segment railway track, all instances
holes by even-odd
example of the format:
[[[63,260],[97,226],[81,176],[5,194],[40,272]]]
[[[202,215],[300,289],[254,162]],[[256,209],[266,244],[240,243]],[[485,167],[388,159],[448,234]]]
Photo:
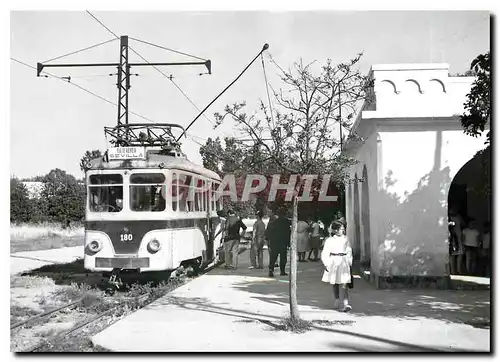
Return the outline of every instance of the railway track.
[[[197,275],[190,277],[186,276],[185,280],[172,288],[167,288],[168,290],[156,297],[149,291],[138,296],[132,297],[126,297],[120,296],[120,298],[106,296],[104,300],[108,302],[114,302],[118,305],[112,306],[106,310],[82,321],[52,337],[48,338],[44,338],[38,342],[16,353],[37,352],[44,348],[51,348],[51,346],[55,346],[68,336],[81,330],[85,327],[98,322],[104,318],[118,311],[126,305],[132,304],[136,310],[144,307],[158,298],[168,293],[178,287],[206,273],[221,264],[219,261],[218,263],[207,266],[204,270]],[[85,303],[86,299],[86,294],[83,297],[34,316],[26,320],[10,325],[11,331],[27,325],[31,325],[51,317],[62,311],[75,308]],[[120,299],[123,303],[119,303]]]

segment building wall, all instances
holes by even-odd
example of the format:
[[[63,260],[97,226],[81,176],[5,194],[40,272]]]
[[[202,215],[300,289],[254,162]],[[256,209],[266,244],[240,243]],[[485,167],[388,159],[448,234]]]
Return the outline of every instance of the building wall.
[[[366,141],[346,145],[346,152],[359,162],[351,171],[351,177],[361,177],[363,166],[367,168],[368,180],[371,256],[370,265],[372,273],[382,276],[444,276],[448,254],[447,237],[448,190],[455,175],[484,145],[485,137],[475,138],[465,135],[459,121],[459,115],[463,113],[463,105],[474,78],[470,77],[449,77],[447,64],[400,64],[373,66],[370,74],[374,81],[374,101],[365,105],[352,129]],[[351,226],[348,231],[349,239],[355,240],[356,223],[359,223],[360,235],[359,246],[363,255],[364,235],[362,218],[354,218],[355,197],[348,197],[350,205],[347,210],[347,219]],[[362,211],[364,194],[359,186],[358,208]],[[354,188],[351,184],[346,190],[354,196]]]
[[[379,263],[378,267],[381,276],[396,275],[422,275],[441,276],[445,274],[445,268],[448,251],[447,238],[448,190],[456,174],[475,154],[478,150],[484,147],[484,139],[476,139],[466,135],[461,131],[430,130],[417,132],[379,132],[384,156],[382,170],[384,181],[378,197],[379,231],[378,249],[377,251]]]
[[[374,243],[371,242],[374,238],[372,237],[378,233],[378,224],[376,208],[378,203],[376,202],[378,178],[377,169],[377,134],[373,133],[366,140],[363,147],[359,148],[353,156],[358,162],[350,171],[350,177],[354,180],[357,176],[358,180],[363,178],[363,168],[366,167],[367,175],[367,179],[357,183],[359,197],[355,198],[354,192],[357,184],[353,183],[347,188],[349,204],[346,210],[348,226],[348,237],[353,247],[354,251],[359,250],[362,262],[369,253],[373,264],[373,257]],[[363,222],[363,201],[368,197],[370,210],[364,210],[368,212],[370,236],[371,250],[364,250],[367,243],[365,239],[365,230],[366,226]],[[356,216],[354,211],[356,207],[359,211]],[[368,188],[368,196],[365,189]],[[357,200],[357,207],[354,204]]]

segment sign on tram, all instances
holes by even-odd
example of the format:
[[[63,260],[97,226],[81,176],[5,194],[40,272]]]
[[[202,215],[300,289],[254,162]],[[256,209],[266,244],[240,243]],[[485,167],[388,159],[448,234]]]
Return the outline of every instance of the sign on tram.
[[[108,149],[108,154],[109,160],[118,160],[139,159],[145,159],[145,147],[113,147]]]

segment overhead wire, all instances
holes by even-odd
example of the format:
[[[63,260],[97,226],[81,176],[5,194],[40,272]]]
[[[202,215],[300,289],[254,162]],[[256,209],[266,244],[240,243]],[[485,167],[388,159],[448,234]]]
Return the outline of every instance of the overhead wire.
[[[154,68],[158,72],[164,77],[171,81],[172,83],[191,104],[199,111],[201,110],[180,87],[176,82],[174,82],[172,78],[168,76],[162,71],[158,68],[150,63],[150,62],[131,47],[129,45],[129,49],[143,60]],[[207,59],[200,58],[189,54],[176,51],[168,48],[162,47],[152,43],[147,42],[131,37],[130,39],[147,44],[165,49],[174,52],[188,56],[193,57],[200,60],[205,60]],[[111,30],[101,21],[91,13],[88,11],[86,12],[107,30],[117,38],[119,37]],[[203,113],[204,118],[214,125],[216,124]]]
[[[41,63],[47,63],[55,60],[60,59],[64,57],[76,54],[80,52],[82,52],[102,45],[118,40],[116,39],[110,39],[110,40],[99,43],[88,47],[59,56],[45,61]]]
[[[186,53],[178,51],[168,48],[152,43],[135,38],[131,37],[130,38],[130,39],[152,46],[169,51],[179,54],[187,56],[200,60],[206,61],[208,59],[206,59],[199,57]]]
[[[41,72],[47,74],[47,77],[51,77],[59,80],[74,86],[97,98],[110,104],[114,106],[118,106],[118,104],[83,87],[73,82],[69,81],[66,78],[55,75],[45,71]],[[30,68],[37,71],[37,68],[17,59],[11,57],[10,59],[22,65]],[[129,110],[130,113],[140,118],[153,123],[157,123],[157,122],[149,118]]]
[[[269,91],[269,86],[266,72],[265,65],[264,61],[263,54],[261,54],[261,58],[263,70],[264,77],[266,88],[267,96],[269,105],[269,109],[271,118],[271,122],[274,130],[275,127],[275,123],[274,122],[272,106]]]
[[[198,112],[201,112],[200,108],[190,98],[172,78],[168,76],[162,71],[157,67],[153,65],[145,58],[130,46],[129,45],[129,49],[147,63],[149,64],[158,72],[164,77],[171,81],[172,83],[181,93],[194,107]],[[202,58],[189,54],[181,52],[161,46],[135,38],[130,37],[130,39],[153,46],[154,46],[180,54],[192,57],[201,60],[207,60]],[[101,21],[89,11],[86,12],[91,16],[109,32],[117,38],[119,37]],[[209,118],[204,112],[203,117],[207,120],[214,125],[217,124]]]

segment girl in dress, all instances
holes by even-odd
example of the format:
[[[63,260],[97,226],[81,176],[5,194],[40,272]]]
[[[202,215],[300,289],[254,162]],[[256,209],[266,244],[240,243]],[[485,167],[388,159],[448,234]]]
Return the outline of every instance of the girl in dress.
[[[351,270],[353,259],[352,250],[345,233],[345,223],[342,221],[337,221],[330,225],[329,230],[330,237],[325,240],[324,246],[321,255],[321,260],[325,268],[322,281],[333,285],[334,301],[334,308],[345,312],[349,311],[353,308],[349,305],[348,294],[348,284],[351,283]],[[343,302],[341,305],[340,294],[340,289],[342,289],[343,298]]]

